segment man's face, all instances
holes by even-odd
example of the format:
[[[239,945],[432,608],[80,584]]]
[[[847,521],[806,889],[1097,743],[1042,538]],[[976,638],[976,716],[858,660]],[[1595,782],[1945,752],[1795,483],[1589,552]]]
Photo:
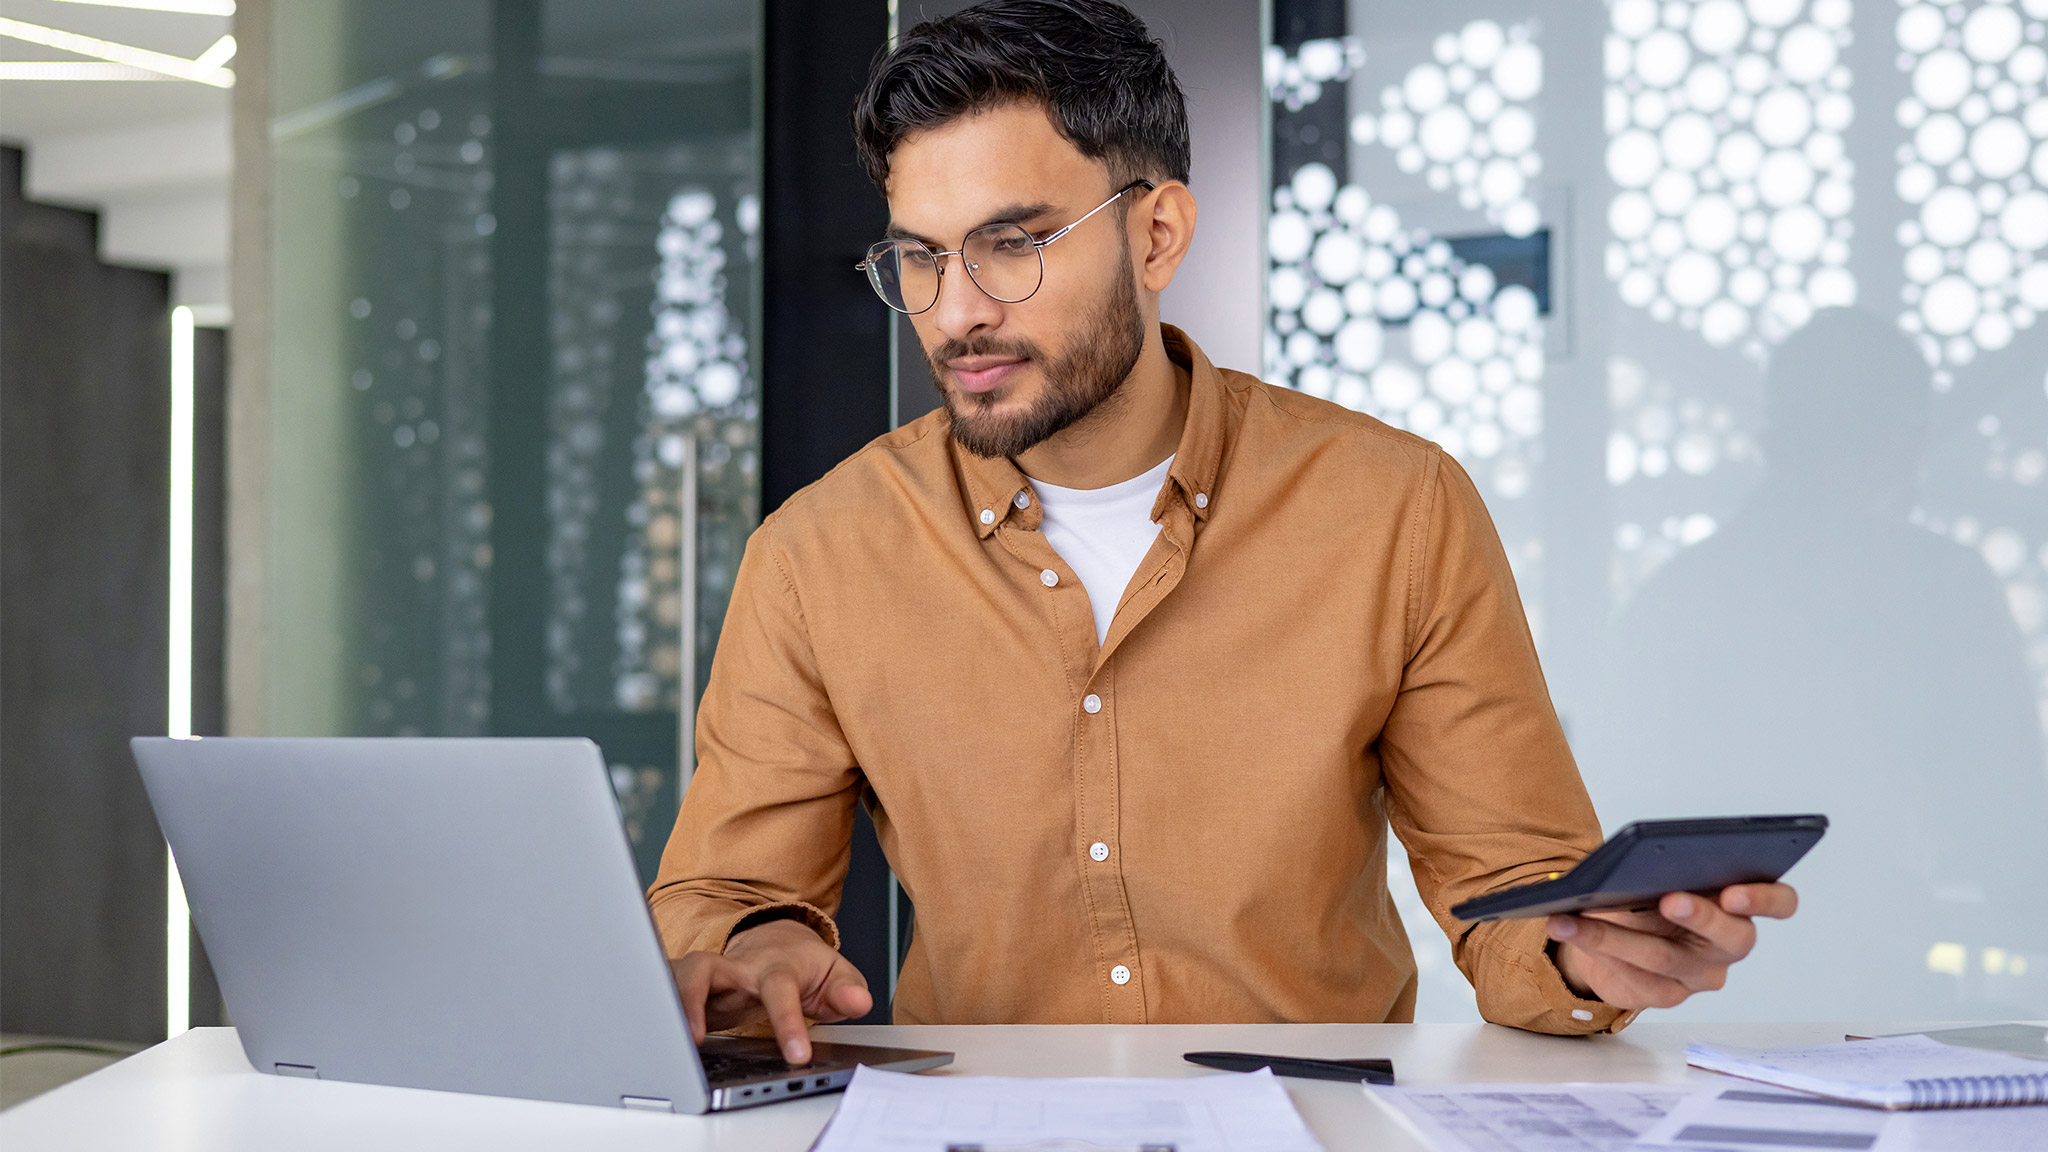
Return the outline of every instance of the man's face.
[[[1016,456],[1104,407],[1129,375],[1143,345],[1144,321],[1123,217],[1143,189],[1136,189],[1042,251],[1045,275],[1037,291],[1022,303],[997,302],[968,279],[958,257],[947,257],[938,303],[911,318],[951,416],[954,437],[971,452],[988,457]],[[920,239],[936,251],[956,250],[968,232],[993,222],[1015,222],[1040,238],[1078,219],[1114,192],[1103,165],[1084,156],[1055,129],[1041,106],[1015,102],[907,138],[892,154],[888,191],[893,234]]]

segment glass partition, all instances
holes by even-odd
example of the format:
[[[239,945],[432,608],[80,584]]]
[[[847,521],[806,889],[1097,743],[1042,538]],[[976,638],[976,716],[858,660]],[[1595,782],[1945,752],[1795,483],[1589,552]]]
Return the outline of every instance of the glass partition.
[[[1272,126],[1265,375],[1436,440],[1475,476],[1512,560],[1560,710],[1607,829],[1635,818],[1790,811],[1827,812],[1835,828],[1793,875],[1806,907],[1789,925],[1765,925],[1757,957],[1736,969],[1729,989],[1677,1010],[1690,1019],[2001,1018],[2048,1012],[2048,455],[2048,11],[2042,0],[1609,0],[1475,0],[1424,7],[1276,0],[1267,74]],[[1471,995],[1411,886],[1399,894],[1423,971],[1419,1019],[1472,1019]]]
[[[602,744],[644,872],[657,858],[687,771],[687,727],[745,538],[759,519],[758,6],[745,0],[458,0],[425,6],[374,0],[279,0],[274,9],[271,510],[268,563],[270,695],[265,727],[274,734],[577,734]]]

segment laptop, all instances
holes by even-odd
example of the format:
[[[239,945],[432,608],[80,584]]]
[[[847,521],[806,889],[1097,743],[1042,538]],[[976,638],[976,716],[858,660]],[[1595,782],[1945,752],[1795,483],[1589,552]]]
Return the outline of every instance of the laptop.
[[[951,1062],[951,1053],[814,1042],[812,1064],[789,1066],[771,1040],[715,1037],[695,1046],[639,883],[605,764],[596,745],[583,739],[137,739],[131,742],[152,805],[178,865],[196,926],[251,1064],[272,1074],[681,1113],[731,1109],[842,1089],[858,1064],[912,1072]]]

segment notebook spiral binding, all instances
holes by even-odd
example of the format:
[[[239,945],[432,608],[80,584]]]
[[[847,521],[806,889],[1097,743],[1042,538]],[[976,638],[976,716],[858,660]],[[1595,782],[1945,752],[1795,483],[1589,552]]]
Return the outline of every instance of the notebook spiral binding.
[[[1941,1109],[2012,1106],[2048,1103],[2048,1073],[2037,1074],[1952,1077],[1925,1079],[1910,1079],[1905,1082],[1911,1093],[1910,1109]]]

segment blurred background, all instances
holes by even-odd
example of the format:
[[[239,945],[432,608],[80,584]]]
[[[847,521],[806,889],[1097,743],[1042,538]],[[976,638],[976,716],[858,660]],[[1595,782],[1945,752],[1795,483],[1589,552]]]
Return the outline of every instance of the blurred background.
[[[124,744],[132,734],[589,735],[602,745],[643,872],[650,874],[690,773],[688,731],[744,541],[761,516],[863,443],[937,403],[914,341],[849,269],[887,217],[853,160],[846,116],[872,57],[897,31],[965,4],[885,0],[0,0],[0,388],[0,1030],[124,1047],[227,1018]],[[2048,1016],[2048,94],[2048,0],[1455,0],[1419,7],[1320,0],[1141,0],[1190,94],[1201,231],[1163,310],[1221,364],[1364,411],[1442,443],[1478,480],[1512,559],[1555,698],[1603,818],[1825,811],[1835,829],[1793,876],[1807,903],[1730,982],[1673,1015],[1725,1019],[1965,1019]],[[916,921],[863,826],[842,914],[849,956],[886,989]],[[1396,884],[1421,971],[1420,1020],[1477,1019],[1395,846]]]

